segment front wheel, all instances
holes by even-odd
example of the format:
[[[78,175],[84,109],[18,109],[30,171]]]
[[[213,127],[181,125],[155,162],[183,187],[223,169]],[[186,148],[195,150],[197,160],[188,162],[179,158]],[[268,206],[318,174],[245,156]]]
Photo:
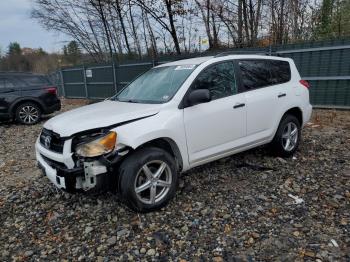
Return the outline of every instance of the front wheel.
[[[161,149],[151,147],[153,148],[144,148],[136,151],[124,160],[119,169],[119,181],[118,186],[120,195],[129,208],[137,212],[148,212],[157,210],[163,207],[172,199],[175,194],[178,182],[178,177],[176,165],[174,158],[167,152]]]
[[[291,115],[285,115],[282,119],[280,123],[274,138],[271,143],[271,148],[274,154],[280,156],[284,157],[288,157],[294,154],[297,149],[299,145],[301,134],[301,128],[300,124],[298,120],[295,116]]]

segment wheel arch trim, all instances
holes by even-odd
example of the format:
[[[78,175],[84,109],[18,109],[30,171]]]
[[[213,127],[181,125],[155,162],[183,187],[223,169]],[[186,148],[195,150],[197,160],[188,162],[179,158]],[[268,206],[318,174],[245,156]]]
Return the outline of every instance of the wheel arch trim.
[[[172,138],[168,137],[157,137],[159,138],[155,138],[144,141],[138,145],[132,147],[133,150],[137,150],[144,147],[152,146],[163,149],[169,153],[174,157],[180,172],[183,170],[184,166],[184,160],[179,147],[175,141]]]
[[[38,105],[42,111],[43,112],[45,111],[45,107],[44,105],[39,99],[31,97],[22,97],[13,102],[12,104],[9,108],[9,112],[13,117],[16,112],[15,111],[19,105],[25,103],[30,102],[34,103]]]
[[[283,114],[280,115],[279,120],[274,130],[273,135],[271,138],[271,140],[275,137],[276,133],[281,122],[284,116],[290,112],[298,110],[298,113],[300,113],[300,117],[302,118],[298,118],[298,116],[296,116],[300,122],[300,125],[302,128],[303,124],[303,113],[302,109],[298,106],[293,106],[291,107],[290,107],[285,110],[284,110]],[[292,115],[296,115],[294,114],[292,113]]]

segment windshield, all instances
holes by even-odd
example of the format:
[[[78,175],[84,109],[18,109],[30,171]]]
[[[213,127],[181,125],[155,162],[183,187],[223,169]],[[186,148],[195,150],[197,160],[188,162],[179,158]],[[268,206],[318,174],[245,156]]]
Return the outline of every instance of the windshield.
[[[180,65],[178,66],[167,66],[155,68],[152,69],[147,72],[139,77],[120,92],[114,99],[115,100],[123,102],[146,103],[163,103],[168,101],[172,98],[183,83],[196,67],[195,65]]]

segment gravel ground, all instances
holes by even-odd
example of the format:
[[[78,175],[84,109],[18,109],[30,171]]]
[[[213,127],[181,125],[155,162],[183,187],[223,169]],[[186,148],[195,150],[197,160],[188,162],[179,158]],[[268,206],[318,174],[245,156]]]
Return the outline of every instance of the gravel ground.
[[[41,129],[41,124],[29,127],[6,123],[0,125],[0,261],[66,260],[71,261],[149,260],[174,261],[266,261],[270,260],[346,261],[350,259],[350,111],[315,110],[312,121],[303,131],[303,141],[295,157],[286,159],[270,157],[266,148],[259,148],[214,162],[192,170],[182,175],[179,190],[174,200],[160,212],[138,215],[128,210],[118,199],[116,195],[109,193],[97,196],[78,194],[72,195],[56,190],[37,169],[34,152],[34,143]],[[81,101],[65,101],[63,111],[81,105]]]

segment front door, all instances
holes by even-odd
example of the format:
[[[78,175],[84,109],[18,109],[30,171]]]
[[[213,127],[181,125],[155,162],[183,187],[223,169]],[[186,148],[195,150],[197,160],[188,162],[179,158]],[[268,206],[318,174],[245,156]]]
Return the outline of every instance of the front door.
[[[190,88],[193,89],[209,89],[212,99],[210,102],[188,107],[184,109],[184,120],[190,164],[194,164],[220,155],[231,150],[236,146],[235,141],[246,136],[246,118],[245,95],[238,93],[234,70],[234,66],[232,61],[225,61],[208,67],[201,72]]]

